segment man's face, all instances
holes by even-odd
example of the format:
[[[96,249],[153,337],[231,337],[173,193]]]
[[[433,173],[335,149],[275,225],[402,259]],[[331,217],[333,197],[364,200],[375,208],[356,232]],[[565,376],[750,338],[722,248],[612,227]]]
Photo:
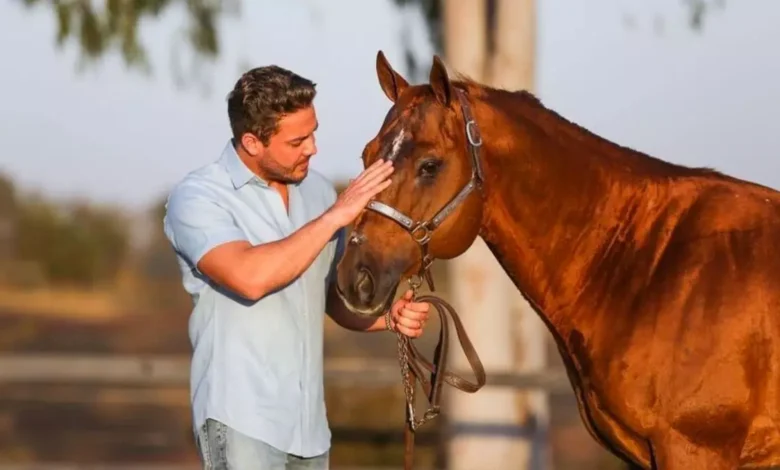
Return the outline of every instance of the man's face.
[[[283,183],[297,183],[303,180],[308,173],[310,159],[317,151],[314,134],[318,127],[318,123],[314,107],[313,105],[285,116],[280,120],[277,133],[270,138],[268,146],[264,146],[258,160],[259,168],[266,178]]]

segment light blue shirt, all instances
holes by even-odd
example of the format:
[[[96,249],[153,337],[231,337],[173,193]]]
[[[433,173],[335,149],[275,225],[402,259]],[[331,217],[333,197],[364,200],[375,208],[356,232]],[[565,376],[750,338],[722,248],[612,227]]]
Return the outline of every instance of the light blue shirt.
[[[186,291],[191,294],[194,304],[189,323],[189,333],[193,349],[191,369],[191,393],[194,426],[197,430],[207,418],[213,418],[248,436],[295,455],[306,457],[318,455],[329,450],[331,436],[326,417],[323,384],[323,328],[327,287],[335,272],[335,265],[343,248],[343,231],[338,232],[307,270],[290,284],[253,303],[218,287],[197,270],[196,265],[204,254],[219,244],[244,239],[255,245],[282,239],[321,214],[335,202],[337,195],[333,186],[325,177],[311,169],[303,182],[289,186],[289,216],[279,194],[246,167],[229,141],[218,160],[190,173],[174,187],[168,198],[164,230],[176,252]]]

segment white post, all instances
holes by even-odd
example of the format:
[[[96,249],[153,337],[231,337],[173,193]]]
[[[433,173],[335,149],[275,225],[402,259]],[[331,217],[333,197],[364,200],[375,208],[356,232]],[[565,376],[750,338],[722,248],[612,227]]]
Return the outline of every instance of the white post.
[[[536,0],[497,0],[495,42],[495,51],[491,58],[489,82],[492,86],[514,90],[523,89],[533,93],[536,89],[536,79],[535,75],[537,23]],[[514,372],[543,372],[547,365],[547,343],[551,335],[542,321],[516,289],[512,289],[510,295],[511,301],[515,308],[515,329],[516,347]],[[532,441],[532,453],[527,456],[529,468],[540,469],[550,468],[552,464],[547,445],[549,416],[548,394],[540,390],[524,390],[518,392],[524,423],[534,423],[529,437]]]
[[[482,240],[478,239],[466,253],[448,263],[449,293],[488,372],[541,371],[546,365],[546,344],[549,334],[544,325],[516,289]],[[485,387],[474,395],[452,390],[448,395],[447,415],[450,437],[447,460],[449,469],[474,470],[504,468],[511,462],[511,468],[521,470],[550,468],[546,450],[547,396],[544,392],[490,388]],[[489,57],[487,46],[487,2],[483,0],[442,0],[444,29],[444,56],[449,67],[492,86],[533,91],[535,54],[535,16],[534,0],[497,0],[495,43],[495,53]],[[464,355],[453,345],[452,367],[461,370],[469,370]]]
[[[511,286],[507,277],[482,240],[478,238],[473,246],[464,254],[448,263],[450,281],[448,290],[487,371],[512,372],[514,363],[513,310],[508,293]],[[455,470],[490,470],[506,467],[507,462],[512,462],[513,468],[525,469],[519,458],[525,453],[520,441],[506,432],[520,424],[521,412],[515,391],[486,387],[473,395],[454,390],[448,394],[447,416],[449,440],[447,460],[449,468]],[[485,0],[443,0],[444,56],[449,67],[478,81],[485,81],[488,64],[487,49],[487,6]],[[464,355],[453,345],[450,363],[454,369],[469,370]]]

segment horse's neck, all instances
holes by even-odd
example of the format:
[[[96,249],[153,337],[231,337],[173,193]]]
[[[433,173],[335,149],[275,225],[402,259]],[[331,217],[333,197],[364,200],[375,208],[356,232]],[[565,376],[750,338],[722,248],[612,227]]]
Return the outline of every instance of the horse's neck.
[[[493,114],[486,120],[496,125],[480,128],[484,138],[483,151],[486,199],[482,230],[480,234],[519,289],[550,318],[575,302],[588,284],[589,274],[598,263],[627,217],[631,217],[637,191],[630,178],[620,178],[615,161],[598,152],[599,141],[585,142],[575,128],[556,130],[556,126],[570,126],[566,122],[539,107],[533,103],[519,104],[520,109],[500,112],[486,111]]]

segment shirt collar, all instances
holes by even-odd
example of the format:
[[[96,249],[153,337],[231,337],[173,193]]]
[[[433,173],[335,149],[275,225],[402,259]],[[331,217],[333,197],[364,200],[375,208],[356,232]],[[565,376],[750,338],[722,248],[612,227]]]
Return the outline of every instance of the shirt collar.
[[[233,184],[234,188],[238,189],[254,179],[260,181],[256,176],[244,163],[239,156],[234,147],[232,139],[229,139],[222,155],[224,163]]]

